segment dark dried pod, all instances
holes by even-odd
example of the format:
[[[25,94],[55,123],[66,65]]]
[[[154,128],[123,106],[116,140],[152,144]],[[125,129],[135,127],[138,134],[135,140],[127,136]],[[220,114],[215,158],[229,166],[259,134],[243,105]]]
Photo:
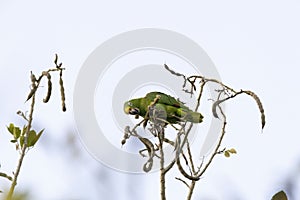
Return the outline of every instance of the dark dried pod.
[[[63,83],[62,75],[62,71],[60,71],[60,77],[59,82],[61,95],[62,107],[63,112],[67,111],[66,110],[65,97],[65,95]]]
[[[54,64],[57,66],[58,56],[59,55],[55,54]]]
[[[47,72],[46,77],[47,75],[48,83],[48,88],[46,96],[43,100],[44,103],[47,103],[49,100],[51,95],[52,87],[51,76],[49,72]]]

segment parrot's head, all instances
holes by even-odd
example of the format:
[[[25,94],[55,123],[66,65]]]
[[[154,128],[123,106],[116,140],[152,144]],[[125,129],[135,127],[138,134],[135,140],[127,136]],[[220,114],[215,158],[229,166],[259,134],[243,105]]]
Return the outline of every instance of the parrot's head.
[[[134,100],[130,100],[130,101],[125,102],[124,107],[124,112],[127,114],[134,115],[138,115],[140,114],[140,110],[137,105],[135,101]]]

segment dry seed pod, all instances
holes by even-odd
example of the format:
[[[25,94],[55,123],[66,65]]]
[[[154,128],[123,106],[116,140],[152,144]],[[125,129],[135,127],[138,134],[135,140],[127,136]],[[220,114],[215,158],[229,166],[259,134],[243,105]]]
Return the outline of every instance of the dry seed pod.
[[[49,72],[47,72],[46,77],[47,75],[48,83],[48,88],[46,97],[43,99],[43,102],[46,103],[49,101],[51,95],[52,87],[51,76]]]
[[[176,161],[176,162],[178,169],[182,175],[186,178],[190,180],[196,181],[200,180],[200,177],[198,176],[194,176],[190,175],[186,172],[185,171],[181,165],[180,160],[180,159],[179,157]]]
[[[153,159],[152,158],[148,160],[143,166],[143,171],[147,173],[148,172],[152,169],[153,163]]]
[[[122,146],[126,143],[126,139],[122,139],[121,144]]]
[[[217,106],[218,106],[222,103],[228,99],[229,98],[225,98],[225,99],[215,101],[212,106],[212,111],[213,115],[215,118],[219,118],[218,114],[217,113],[217,108],[216,110]]]
[[[145,146],[148,153],[149,158],[145,164],[144,163],[143,169],[145,172],[149,172],[152,168],[153,164],[153,158],[155,155],[154,150],[154,146],[153,144],[149,139],[145,138],[139,137],[139,139]]]
[[[65,95],[62,76],[62,71],[60,71],[60,78],[59,82],[61,95],[62,105],[62,109],[64,113],[66,110],[65,99]]]
[[[164,64],[164,67],[172,74],[177,76],[181,76],[185,77],[183,74],[176,72],[169,68],[167,64]]]
[[[56,53],[55,56],[54,64],[57,66],[58,56]]]
[[[262,130],[264,127],[266,122],[265,117],[264,109],[262,103],[259,98],[254,92],[250,91],[245,91],[245,93],[251,96],[256,102],[259,108],[259,110],[261,114],[261,118]]]
[[[126,143],[127,139],[130,137],[130,131],[128,125],[125,129],[123,138],[121,142],[122,146]]]
[[[186,82],[187,80],[185,76],[186,75],[184,75],[180,73],[178,73],[169,68],[170,67],[166,64],[164,64],[165,69],[167,70],[172,74],[178,76],[182,76],[184,78],[184,82],[182,87],[184,88],[186,86]]]

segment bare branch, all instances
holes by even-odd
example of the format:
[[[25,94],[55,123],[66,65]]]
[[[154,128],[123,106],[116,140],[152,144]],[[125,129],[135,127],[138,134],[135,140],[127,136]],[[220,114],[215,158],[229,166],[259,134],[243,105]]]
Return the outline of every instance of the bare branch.
[[[181,181],[183,183],[190,189],[190,187],[188,183],[184,180],[178,177],[175,177],[175,179]]]

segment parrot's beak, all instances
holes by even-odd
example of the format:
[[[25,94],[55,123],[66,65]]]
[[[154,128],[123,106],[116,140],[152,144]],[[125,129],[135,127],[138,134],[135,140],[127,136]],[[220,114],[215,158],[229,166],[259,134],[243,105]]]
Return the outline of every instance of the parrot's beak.
[[[139,113],[139,109],[137,108],[132,108],[129,110],[129,114],[134,115],[138,115]]]

